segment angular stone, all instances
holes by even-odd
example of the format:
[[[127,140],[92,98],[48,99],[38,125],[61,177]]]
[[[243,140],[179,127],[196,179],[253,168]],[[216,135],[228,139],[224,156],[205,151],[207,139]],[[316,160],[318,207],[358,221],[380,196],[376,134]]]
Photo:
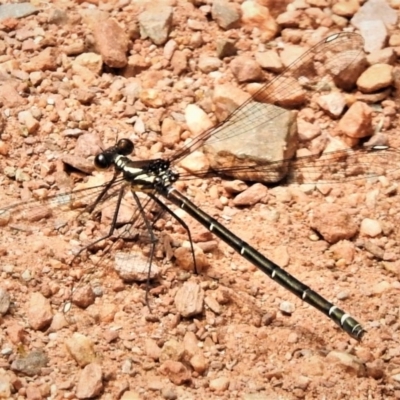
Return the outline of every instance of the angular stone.
[[[82,67],[84,67],[96,75],[98,75],[101,73],[103,60],[102,59],[101,55],[94,53],[83,53],[76,57],[72,65],[73,67],[78,65]]]
[[[240,15],[237,9],[234,4],[226,0],[214,0],[212,3],[211,13],[213,18],[221,28],[226,30],[231,29],[237,27],[240,21]]]
[[[186,354],[187,354],[191,357],[198,353],[201,350],[198,343],[198,340],[194,332],[188,331],[185,334],[183,341],[184,346]]]
[[[71,166],[79,171],[81,171],[88,174],[92,173],[95,169],[93,162],[94,161],[90,161],[85,158],[77,156],[73,154],[66,154],[62,156],[62,159],[63,163]],[[75,153],[76,155],[76,150]]]
[[[233,56],[237,54],[237,49],[235,43],[235,41],[223,38],[221,38],[216,40],[216,53],[218,58],[223,59],[223,58]]]
[[[42,395],[40,388],[34,384],[30,384],[26,389],[26,395],[27,400],[40,400],[43,398]]]
[[[97,397],[101,392],[103,388],[102,375],[102,370],[100,365],[96,363],[92,363],[87,365],[79,374],[79,378],[76,389],[76,395],[78,399],[84,399]]]
[[[344,260],[347,264],[351,264],[353,262],[355,254],[355,246],[352,241],[345,240],[341,240],[335,244],[330,247],[330,251],[331,251],[333,255],[335,260],[340,260],[340,259]]]
[[[222,62],[219,58],[215,57],[212,57],[204,55],[200,56],[198,66],[201,71],[205,73],[209,73],[217,70],[222,66]]]
[[[10,18],[14,18],[19,19],[39,12],[40,10],[33,5],[28,2],[23,2],[25,3],[5,4],[0,5],[0,21]]]
[[[161,363],[168,360],[178,361],[182,361],[182,360],[185,355],[185,350],[184,345],[176,340],[172,339],[171,339],[164,343],[160,353],[159,360]]]
[[[167,376],[170,381],[176,385],[181,385],[191,380],[191,374],[188,368],[184,367],[186,366],[180,362],[170,360],[166,361],[160,366],[159,371],[163,374]]]
[[[163,143],[166,147],[170,148],[174,146],[179,142],[182,129],[180,125],[172,119],[168,118],[164,118],[162,122],[161,131],[161,135],[162,135],[161,139]]]
[[[68,323],[65,316],[65,313],[60,312],[55,314],[52,320],[52,322],[50,326],[49,331],[54,332],[58,331],[68,326]]]
[[[104,63],[112,68],[121,68],[126,66],[128,61],[126,54],[128,50],[129,39],[125,31],[114,18],[110,18],[97,25],[96,26],[93,32],[96,47],[101,55]]]
[[[351,24],[356,27],[360,29],[360,24],[366,21],[377,20],[381,20],[387,27],[394,26],[398,20],[398,16],[396,11],[390,6],[386,0],[367,0],[363,5],[357,12],[351,20]]]
[[[46,366],[48,362],[48,358],[44,352],[40,350],[36,350],[29,353],[24,357],[14,360],[11,365],[11,370],[22,373],[29,376],[39,375],[42,368]]]
[[[370,241],[365,241],[363,246],[365,250],[369,252],[375,257],[379,260],[383,260],[384,256],[384,251],[382,248],[375,244]]]
[[[51,323],[53,316],[51,306],[49,300],[44,297],[41,293],[37,292],[33,292],[30,298],[29,304],[28,315],[28,320],[31,327],[36,330],[41,330],[47,328]]]
[[[41,51],[38,55],[31,58],[30,61],[23,65],[23,69],[28,72],[38,71],[55,70],[57,67],[57,61],[55,51],[52,47],[48,47]]]
[[[148,279],[154,279],[158,277],[159,273],[159,268],[157,264],[153,261],[150,267],[149,263],[149,259],[141,254],[133,253],[116,252],[115,257],[114,264],[114,268],[120,277],[122,279],[126,282],[144,282]]]
[[[208,362],[206,358],[203,353],[203,352],[200,351],[192,357],[189,359],[190,364],[197,373],[202,374],[207,370],[208,366]]]
[[[173,70],[174,75],[180,75],[187,70],[188,62],[188,60],[185,52],[178,50],[176,50],[173,55],[171,59],[171,66]]]
[[[268,188],[260,183],[256,183],[235,197],[234,202],[234,206],[248,206],[253,205],[264,199],[268,196]]]
[[[318,99],[318,105],[332,117],[337,119],[341,115],[343,111],[346,106],[346,100],[342,93],[337,92],[333,92],[325,95],[321,95]]]
[[[364,39],[365,43],[364,50],[369,53],[382,49],[386,45],[388,37],[388,32],[386,27],[383,21],[379,19],[374,20],[369,20],[363,21],[358,24],[359,26],[360,32]]]
[[[250,1],[246,1],[241,4],[242,14],[242,23],[246,26],[259,28],[263,35],[263,39],[267,41],[275,37],[278,32],[279,28],[277,23],[270,13],[269,9],[260,4],[256,2]]]
[[[221,307],[220,305],[214,297],[209,295],[205,297],[205,303],[210,309],[212,311],[217,314],[220,314],[221,312]]]
[[[234,58],[230,64],[230,68],[232,72],[236,79],[240,82],[248,82],[261,80],[263,75],[261,69],[259,65],[256,61],[252,59],[247,56],[239,56]]]
[[[311,227],[319,232],[327,242],[332,244],[345,239],[350,239],[357,234],[358,229],[351,217],[343,208],[338,205],[326,203],[314,208],[311,223]]]
[[[317,124],[313,124],[308,122],[301,119],[298,119],[297,123],[299,140],[302,141],[307,141],[311,140],[315,138],[321,134],[321,130],[319,126]]]
[[[185,109],[185,118],[188,128],[192,133],[195,137],[209,129],[213,127],[213,123],[206,113],[198,106],[194,104],[189,104]]]
[[[172,26],[172,22],[173,8],[165,5],[160,2],[159,4],[155,3],[145,11],[139,15],[140,32],[143,39],[149,38],[157,45],[162,45],[167,41],[170,30]]]
[[[360,138],[370,136],[372,133],[372,110],[369,106],[362,102],[358,101],[353,104],[339,122],[337,129],[343,134],[352,138]]]
[[[202,313],[204,305],[204,292],[198,284],[188,281],[190,282],[185,282],[182,286],[177,292],[174,299],[175,305],[178,311],[183,317],[188,318]]]
[[[280,73],[283,69],[283,65],[281,60],[279,56],[275,50],[269,50],[265,52],[260,52],[256,53],[255,58],[257,62],[262,68],[276,73]]]
[[[91,363],[96,361],[96,354],[94,350],[94,345],[92,341],[87,337],[79,333],[75,332],[71,337],[65,340],[65,343],[68,351],[78,364],[79,366],[83,367]]]
[[[93,304],[95,300],[95,296],[93,290],[90,285],[84,285],[79,287],[73,292],[72,297],[72,303],[79,307],[84,309],[88,307]]]
[[[287,246],[281,245],[275,247],[271,255],[271,259],[277,264],[281,267],[284,268],[288,266],[290,261],[290,258]]]
[[[12,343],[16,345],[20,345],[22,343],[26,343],[27,341],[27,331],[23,329],[23,327],[16,323],[10,323],[12,324],[8,325],[6,330],[8,338],[10,339]]]
[[[294,113],[273,105],[254,102],[250,102],[242,108],[240,112],[234,114],[224,126],[218,128],[211,139],[207,141],[204,147],[204,152],[209,160],[212,169],[224,170],[227,175],[245,181],[254,181],[267,183],[278,182],[285,176],[287,170],[280,161],[292,158],[296,152],[297,142],[297,127]],[[248,114],[248,118],[243,117]]]
[[[299,10],[290,10],[292,11],[287,11],[282,13],[276,18],[276,22],[278,23],[281,28],[298,28],[300,24],[302,19],[304,19],[304,14]]]
[[[134,77],[141,73],[143,71],[147,70],[151,65],[151,64],[147,59],[142,56],[138,54],[135,54],[128,57],[128,62],[126,66],[122,69],[121,74],[126,78]]]
[[[195,151],[191,153],[180,162],[180,166],[182,167],[193,174],[199,173],[203,173],[209,170],[210,166],[210,163],[208,158],[200,151]]]
[[[385,47],[387,48],[377,50],[373,52],[367,56],[367,61],[369,65],[380,64],[378,63],[385,64],[393,65],[396,61],[397,57],[395,52],[393,48],[389,47]]]

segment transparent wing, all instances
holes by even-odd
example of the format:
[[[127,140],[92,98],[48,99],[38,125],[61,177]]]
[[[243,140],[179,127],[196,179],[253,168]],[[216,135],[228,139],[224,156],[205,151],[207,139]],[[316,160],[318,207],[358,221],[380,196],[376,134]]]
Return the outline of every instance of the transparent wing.
[[[163,228],[165,221],[163,222],[164,211],[144,193],[136,193],[140,200],[141,212],[133,199],[130,185],[121,178],[102,184],[54,194],[49,194],[44,198],[9,204],[9,200],[4,199],[0,206],[0,217],[1,225],[0,246],[3,256],[1,264],[16,265],[23,270],[40,271],[46,266],[55,266],[68,275],[69,270],[73,278],[70,292],[66,294],[63,308],[66,312],[72,303],[80,307],[82,295],[87,289],[87,284],[93,287],[104,284],[102,277],[118,277],[127,282],[141,282],[158,276],[157,262],[167,254],[171,259],[173,250],[163,250],[168,243],[160,233],[159,228]],[[21,252],[19,248],[41,249],[30,253]]]
[[[98,200],[97,206],[103,205],[118,194],[120,188],[123,181],[119,179],[110,185],[109,191],[103,197],[99,198],[100,194],[104,191],[105,184],[101,184],[89,187],[53,194],[48,194],[43,198],[17,202],[13,203],[8,200],[3,199],[0,205],[0,225],[4,227],[8,226],[12,227],[17,224],[24,225],[28,229],[39,229],[41,224],[36,224],[40,221],[51,224],[54,229],[61,228],[61,219],[65,222],[77,216],[83,212],[85,208],[94,204]]]
[[[240,166],[234,168],[218,169],[218,175],[232,175],[233,171],[236,178],[248,181],[269,182],[276,176],[277,167],[283,169],[288,173],[285,179],[285,183],[340,183],[385,175],[392,175],[400,170],[400,150],[392,147],[380,146],[373,147],[362,147],[354,149],[349,149],[323,153],[322,155],[311,155],[302,157],[292,160],[282,160],[271,162],[265,165],[258,165],[256,164]],[[215,173],[207,170],[197,172],[195,177],[208,177],[215,176]],[[180,180],[189,180],[194,178],[192,174],[181,173]]]
[[[101,226],[97,231],[97,236],[107,236],[113,226],[114,237],[128,240],[138,238],[145,242],[151,241],[143,219],[144,214],[153,230],[155,224],[160,220],[163,214],[157,205],[145,194],[139,193],[143,210],[143,216],[139,211],[130,191],[130,185],[121,178],[102,184],[64,192],[46,196],[45,198],[12,203],[5,200],[0,206],[0,226],[3,231],[10,231],[41,232],[46,229],[73,237],[76,232],[82,232],[82,227],[92,221],[96,222]],[[96,238],[88,237],[83,246],[88,246]],[[92,222],[90,229],[94,230]]]
[[[135,208],[121,221],[116,224],[110,236],[110,231],[104,236],[96,239],[102,241],[99,245],[102,250],[101,256],[90,270],[86,271],[84,278],[78,286],[85,282],[91,282],[95,273],[99,272],[103,275],[105,270],[111,269],[116,272],[121,279],[127,282],[135,281],[140,282],[158,277],[158,268],[156,260],[164,257],[164,252],[160,247],[160,242],[159,227],[164,225],[163,219],[164,211],[151,199],[145,195],[140,195],[139,204],[135,204]],[[116,207],[116,203],[105,212],[104,219],[104,225],[111,228],[114,220],[121,220],[121,218],[115,219]],[[97,242],[92,242],[86,250],[91,251],[96,249]],[[103,243],[104,239],[112,239],[106,244]],[[132,197],[132,192],[127,194]]]
[[[289,173],[285,180],[289,183],[341,183],[393,174],[399,171],[400,151],[395,148],[375,146],[377,147],[352,149],[344,151],[337,151],[324,153],[320,156],[308,156],[299,158],[289,163]]]
[[[308,100],[308,93],[315,92],[324,77],[333,79],[337,78],[360,59],[364,43],[362,37],[357,34],[344,32],[332,35],[320,42],[305,53],[285,69],[283,73],[267,83],[248,100],[241,105],[218,125],[204,132],[187,145],[178,150],[170,159],[171,163],[180,160],[209,140],[214,141],[225,140],[237,135],[247,135],[255,129],[268,123],[286,111],[280,107],[260,107],[258,102],[271,104],[284,107],[293,107],[306,104]]]

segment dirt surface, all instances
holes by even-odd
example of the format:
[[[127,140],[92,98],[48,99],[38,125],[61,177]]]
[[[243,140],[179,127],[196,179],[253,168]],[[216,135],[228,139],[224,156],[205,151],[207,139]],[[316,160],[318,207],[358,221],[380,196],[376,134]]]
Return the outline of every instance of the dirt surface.
[[[387,162],[390,173],[368,179],[328,184],[255,187],[245,200],[235,202],[236,194],[252,186],[219,178],[182,181],[175,185],[191,200],[269,258],[361,322],[366,331],[361,343],[351,338],[325,316],[278,285],[181,211],[177,212],[191,228],[200,274],[192,274],[192,259],[184,229],[173,219],[146,209],[146,215],[156,221],[156,232],[163,241],[158,244],[150,288],[145,278],[123,278],[124,257],[117,273],[113,268],[115,252],[125,250],[137,265],[141,246],[147,267],[148,246],[132,241],[124,245],[114,239],[126,235],[126,227],[71,260],[76,251],[109,231],[114,206],[100,205],[101,215],[80,214],[81,208],[94,199],[106,177],[93,169],[93,157],[103,148],[114,145],[119,138],[129,137],[135,144],[135,159],[159,158],[176,150],[195,136],[184,117],[188,104],[198,104],[215,123],[212,93],[216,85],[227,84],[255,91],[246,80],[262,82],[283,69],[277,65],[255,71],[239,67],[242,77],[229,63],[240,55],[256,61],[268,50],[291,51],[290,60],[332,33],[358,30],[349,22],[360,6],[347,1],[348,11],[324,1],[292,2],[287,9],[299,13],[288,17],[282,2],[264,1],[258,18],[234,20],[235,11],[246,16],[242,2],[217,2],[225,10],[219,14],[211,2],[170,1],[150,7],[147,1],[35,2],[39,12],[19,19],[9,18],[0,22],[1,119],[0,164],[0,208],[23,201],[45,200],[52,195],[91,187],[95,189],[75,194],[73,211],[54,203],[49,207],[26,205],[28,215],[18,214],[0,219],[0,326],[0,397],[16,399],[72,399],[76,398],[127,399],[379,399],[400,398],[399,277],[399,198],[396,181],[398,133],[396,78],[398,32],[388,29],[389,57],[383,59],[380,48],[370,54],[382,66],[377,87],[369,87],[371,79],[343,93],[345,109],[336,118],[324,110],[318,92],[299,114],[303,138],[298,147],[312,152],[328,143],[327,135],[353,147],[373,134],[394,147],[388,157],[371,158],[371,171],[385,170]],[[161,26],[155,29],[162,37],[144,38],[144,11],[162,18],[168,3],[173,11],[165,39]],[[217,40],[232,39],[238,55],[217,57]],[[345,213],[344,234],[335,237],[339,212]],[[134,202],[128,197],[121,214],[131,220]],[[340,128],[340,121],[357,99],[368,107],[356,106]],[[353,138],[342,133],[355,125],[364,134]],[[385,81],[387,67],[390,79]]]

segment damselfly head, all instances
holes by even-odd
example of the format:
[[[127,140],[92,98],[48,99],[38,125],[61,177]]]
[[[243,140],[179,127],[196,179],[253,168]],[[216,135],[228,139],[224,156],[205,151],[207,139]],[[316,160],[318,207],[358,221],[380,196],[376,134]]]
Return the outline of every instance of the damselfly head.
[[[109,168],[113,163],[116,156],[119,155],[125,156],[131,154],[134,148],[133,142],[130,139],[124,138],[118,141],[116,145],[109,148],[100,153],[95,157],[94,162],[96,168],[100,170],[104,170]]]

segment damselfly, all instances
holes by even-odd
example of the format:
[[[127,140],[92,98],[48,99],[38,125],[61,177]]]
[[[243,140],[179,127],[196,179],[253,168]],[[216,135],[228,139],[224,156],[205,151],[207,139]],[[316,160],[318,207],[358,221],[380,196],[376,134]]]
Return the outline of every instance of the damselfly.
[[[275,160],[260,164],[257,160],[242,162],[225,167],[196,171],[196,175],[184,172],[178,173],[176,167],[182,159],[204,145],[214,142],[226,142],[238,135],[249,136],[256,129],[261,129],[285,112],[281,105],[299,105],[307,102],[307,94],[323,76],[329,76],[340,83],[340,79],[357,63],[362,52],[363,41],[359,35],[351,33],[339,33],[329,37],[313,47],[293,63],[280,75],[260,88],[251,98],[236,109],[217,126],[202,133],[179,149],[168,158],[136,161],[127,157],[133,150],[133,143],[128,139],[122,139],[115,145],[101,152],[95,159],[96,167],[100,169],[114,168],[114,175],[108,182],[79,190],[48,195],[40,200],[31,200],[0,207],[1,224],[15,230],[23,219],[32,222],[44,219],[50,221],[54,229],[62,230],[72,219],[76,219],[76,210],[84,206],[85,212],[94,213],[108,201],[114,200],[114,207],[110,231],[102,239],[114,234],[123,205],[123,198],[127,192],[131,192],[136,208],[135,216],[128,216],[128,224],[140,216],[148,233],[152,247],[150,254],[154,253],[155,236],[152,224],[146,216],[149,205],[169,214],[183,226],[190,238],[190,231],[184,222],[167,205],[166,199],[185,211],[267,275],[291,292],[323,313],[354,338],[361,339],[365,331],[355,319],[301,282],[264,256],[198,207],[173,186],[176,181],[197,178],[207,178],[218,174],[227,176],[246,177],[250,180],[256,180],[278,169],[287,173],[288,182],[305,182],[314,181],[337,182],[381,175],[383,165],[387,168],[398,169],[391,157],[397,150],[384,146],[350,149],[295,159]],[[274,107],[266,109],[259,105],[263,102],[273,103]],[[126,237],[133,232],[126,230]],[[144,200],[143,193],[150,201]],[[65,214],[60,213],[65,208]]]

